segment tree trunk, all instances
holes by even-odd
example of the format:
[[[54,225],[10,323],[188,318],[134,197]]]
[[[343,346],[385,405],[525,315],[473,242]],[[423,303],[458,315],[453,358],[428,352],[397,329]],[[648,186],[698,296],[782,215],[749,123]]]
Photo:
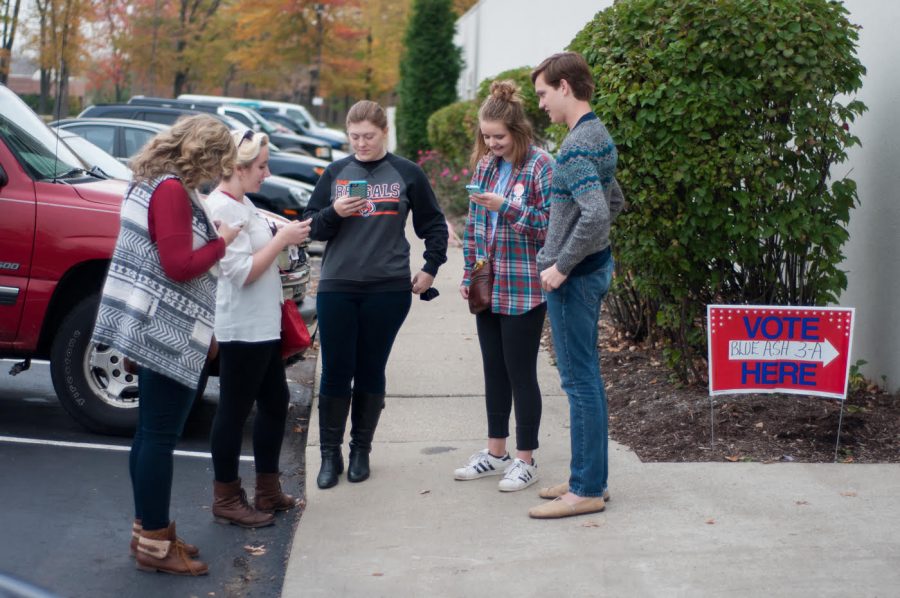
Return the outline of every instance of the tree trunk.
[[[51,73],[49,69],[43,68],[40,71],[40,91],[38,105],[38,112],[41,114],[47,114],[50,110],[48,103],[49,103],[51,84]]]
[[[177,98],[183,91],[187,81],[188,74],[183,71],[178,71],[175,75],[173,89],[173,97]]]
[[[69,113],[69,70],[68,61],[62,59],[58,82],[58,88],[57,99],[54,114],[54,120],[57,120],[68,117]]]

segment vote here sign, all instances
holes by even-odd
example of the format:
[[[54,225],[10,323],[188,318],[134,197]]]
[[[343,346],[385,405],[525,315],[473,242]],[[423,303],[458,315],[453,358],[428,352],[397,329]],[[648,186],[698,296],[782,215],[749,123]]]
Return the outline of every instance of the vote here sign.
[[[771,393],[792,393],[842,399],[846,398],[852,337],[854,308],[848,308],[708,305],[707,314],[710,394]]]

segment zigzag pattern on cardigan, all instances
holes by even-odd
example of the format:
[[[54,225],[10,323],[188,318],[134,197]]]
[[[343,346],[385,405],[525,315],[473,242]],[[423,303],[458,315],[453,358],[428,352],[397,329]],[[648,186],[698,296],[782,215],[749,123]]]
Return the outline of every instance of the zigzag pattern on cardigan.
[[[156,244],[150,240],[148,225],[150,198],[157,187],[166,180],[177,177],[171,175],[130,186],[122,205],[120,230],[104,287],[93,335],[92,342],[111,346],[139,365],[166,376],[189,387],[196,387],[205,363],[213,332],[215,310],[216,278],[209,272],[186,282],[174,282],[163,272]],[[192,196],[192,222],[194,249],[219,238],[205,211]]]

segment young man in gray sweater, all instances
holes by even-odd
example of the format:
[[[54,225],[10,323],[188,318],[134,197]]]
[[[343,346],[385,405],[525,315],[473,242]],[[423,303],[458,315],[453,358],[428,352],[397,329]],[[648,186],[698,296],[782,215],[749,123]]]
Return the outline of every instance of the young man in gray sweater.
[[[558,518],[602,511],[608,498],[608,420],[606,394],[599,366],[598,323],[601,305],[611,283],[613,264],[609,242],[610,225],[622,207],[623,197],[614,177],[618,154],[611,136],[589,106],[595,84],[588,65],[580,54],[565,52],[548,57],[531,73],[540,107],[548,113],[552,122],[567,124],[569,133],[559,148],[553,175],[549,226],[545,244],[536,258],[542,286],[546,295],[561,385],[568,395],[570,406],[571,459],[569,481],[540,491],[541,498],[555,499],[529,510],[532,518]]]

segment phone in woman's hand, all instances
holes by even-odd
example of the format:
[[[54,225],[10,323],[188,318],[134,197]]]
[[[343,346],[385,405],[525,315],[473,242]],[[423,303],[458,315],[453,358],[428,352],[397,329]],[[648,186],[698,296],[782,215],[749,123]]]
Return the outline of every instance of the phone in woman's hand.
[[[465,187],[467,191],[470,195],[473,194],[480,194],[484,192],[480,185],[474,184],[467,184]]]
[[[364,180],[354,180],[348,182],[348,193],[349,197],[359,199],[366,199],[368,196],[368,183]]]

